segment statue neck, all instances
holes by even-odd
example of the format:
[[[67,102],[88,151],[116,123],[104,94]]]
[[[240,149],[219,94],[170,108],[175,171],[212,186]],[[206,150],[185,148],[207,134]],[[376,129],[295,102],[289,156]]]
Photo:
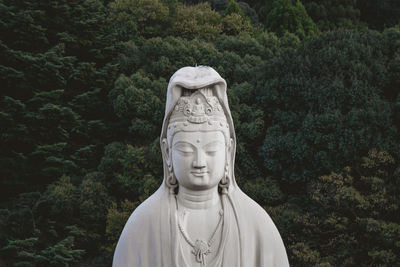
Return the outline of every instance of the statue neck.
[[[178,191],[177,198],[180,204],[187,208],[192,209],[207,209],[218,204],[219,200],[218,185],[210,189],[198,191],[188,189],[180,186]]]

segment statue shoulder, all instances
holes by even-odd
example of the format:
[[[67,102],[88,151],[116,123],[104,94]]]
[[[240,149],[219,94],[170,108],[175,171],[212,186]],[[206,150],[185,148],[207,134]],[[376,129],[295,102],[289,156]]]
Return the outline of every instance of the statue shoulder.
[[[257,224],[258,223],[262,223],[265,227],[265,222],[268,221],[268,222],[272,221],[272,220],[265,210],[256,202],[243,192],[240,190],[238,190],[235,195],[236,202],[244,216],[248,217],[253,218],[252,222]]]
[[[240,231],[244,232],[244,238],[243,242],[245,247],[251,247],[252,244],[257,244],[257,249],[263,252],[264,260],[271,259],[274,266],[285,267],[289,266],[287,255],[282,239],[276,226],[271,218],[268,214],[262,207],[240,190],[235,196],[238,209],[237,212]],[[272,264],[258,264],[258,266],[269,266]]]
[[[131,232],[133,231],[142,232],[144,231],[136,231],[145,228],[149,226],[149,222],[153,222],[159,216],[159,212],[161,208],[161,202],[156,192],[139,205],[132,213],[126,223],[123,231]]]
[[[136,267],[143,266],[143,261],[147,261],[150,259],[146,256],[149,252],[149,247],[154,244],[157,238],[155,234],[159,229],[161,202],[159,194],[156,192],[137,207],[133,212],[126,223],[118,241],[114,254],[113,267]],[[159,262],[159,257],[154,257],[151,261]],[[161,266],[158,264],[148,264],[147,266]]]

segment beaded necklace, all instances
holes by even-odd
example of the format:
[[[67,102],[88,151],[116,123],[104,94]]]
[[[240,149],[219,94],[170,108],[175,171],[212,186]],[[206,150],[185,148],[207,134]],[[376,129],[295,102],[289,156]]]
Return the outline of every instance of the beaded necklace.
[[[177,221],[179,230],[181,233],[186,242],[193,248],[192,253],[195,257],[196,261],[200,263],[202,267],[206,266],[205,259],[206,256],[212,252],[211,247],[215,240],[215,235],[222,221],[223,217],[223,210],[222,208],[219,212],[220,217],[216,227],[212,234],[210,238],[207,243],[201,239],[196,239],[195,243],[191,240],[181,225],[179,217]],[[183,220],[186,215],[186,214],[185,210],[183,214]]]

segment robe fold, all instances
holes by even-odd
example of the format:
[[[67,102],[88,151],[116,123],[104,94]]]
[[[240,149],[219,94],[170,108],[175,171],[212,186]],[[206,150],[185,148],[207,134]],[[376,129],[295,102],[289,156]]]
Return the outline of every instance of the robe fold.
[[[171,225],[171,218],[174,214],[173,200],[169,200],[168,190],[159,190],[144,202],[134,211],[123,230],[115,252],[113,266],[118,267],[186,267],[184,258],[193,255],[183,255],[178,243],[179,232],[176,225]],[[284,245],[277,229],[268,214],[255,202],[239,190],[230,196],[231,202],[224,208],[229,210],[228,215],[229,225],[229,233],[227,237],[222,258],[214,267],[284,267],[289,266]],[[170,204],[167,209],[165,203]]]

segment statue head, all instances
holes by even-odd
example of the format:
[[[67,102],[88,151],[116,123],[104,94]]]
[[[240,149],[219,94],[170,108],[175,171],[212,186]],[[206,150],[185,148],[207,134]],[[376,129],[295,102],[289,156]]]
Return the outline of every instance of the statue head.
[[[169,187],[171,193],[175,193],[180,186],[193,190],[204,190],[219,186],[222,193],[227,193],[233,171],[234,143],[233,124],[227,103],[225,82],[211,67],[186,67],[177,71],[171,78],[168,89],[166,111],[161,139],[161,145],[163,154],[165,178],[165,185]]]

